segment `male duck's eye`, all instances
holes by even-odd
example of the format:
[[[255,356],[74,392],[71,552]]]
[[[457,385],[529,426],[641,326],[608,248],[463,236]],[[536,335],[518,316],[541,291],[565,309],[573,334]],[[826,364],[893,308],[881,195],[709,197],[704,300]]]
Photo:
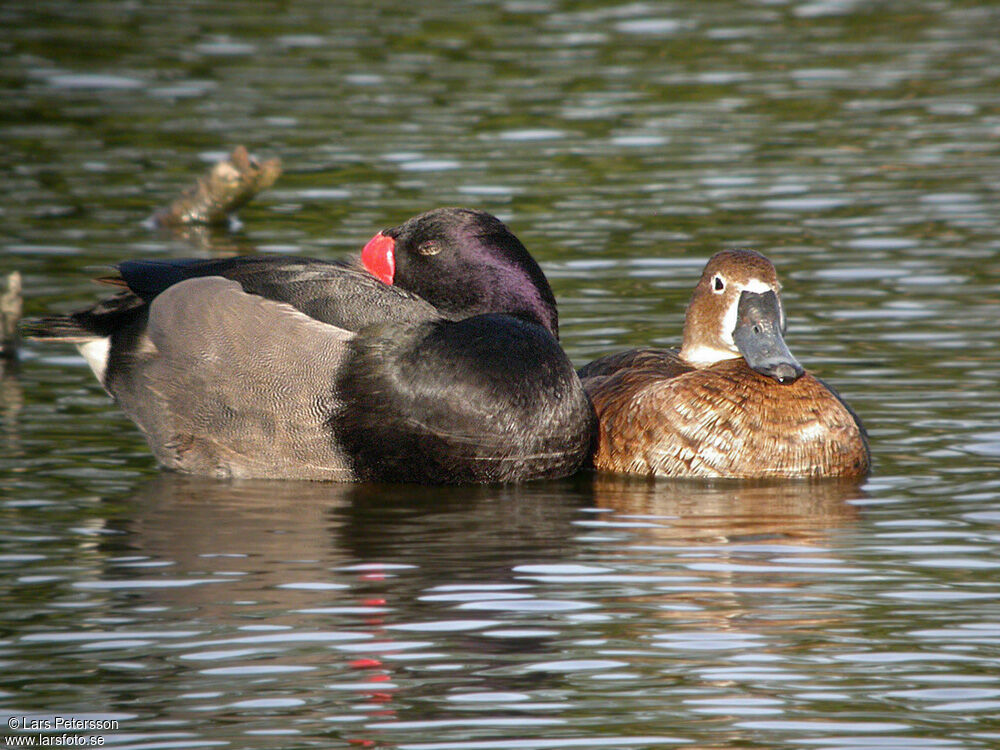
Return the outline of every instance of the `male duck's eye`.
[[[721,277],[717,275],[713,279],[713,287],[714,291],[719,292],[723,291],[725,287],[725,283]]]
[[[432,256],[440,253],[442,248],[439,242],[432,240],[428,240],[417,246],[417,251],[420,255],[427,256]]]

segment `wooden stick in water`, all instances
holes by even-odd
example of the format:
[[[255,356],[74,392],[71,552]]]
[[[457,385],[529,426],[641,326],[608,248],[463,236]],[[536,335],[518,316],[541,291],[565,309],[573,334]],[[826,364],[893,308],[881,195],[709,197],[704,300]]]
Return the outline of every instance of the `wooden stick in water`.
[[[20,273],[15,270],[5,275],[0,286],[0,358],[16,358],[19,339],[18,325],[23,311],[22,282]]]
[[[190,225],[218,225],[227,223],[232,213],[248,202],[257,194],[273,184],[282,172],[280,159],[274,158],[260,163],[252,158],[245,147],[237,146],[229,157],[215,164],[207,174],[199,178],[194,186],[188,189],[168,207],[156,212],[151,219],[154,226],[171,227]]]

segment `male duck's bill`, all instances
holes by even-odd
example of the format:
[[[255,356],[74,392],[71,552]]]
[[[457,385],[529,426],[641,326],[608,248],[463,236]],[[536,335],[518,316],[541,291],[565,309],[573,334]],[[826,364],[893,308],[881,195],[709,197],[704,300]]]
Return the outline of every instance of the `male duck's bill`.
[[[385,284],[392,285],[394,280],[395,272],[395,240],[379,231],[364,247],[361,256],[362,263],[369,272]]]

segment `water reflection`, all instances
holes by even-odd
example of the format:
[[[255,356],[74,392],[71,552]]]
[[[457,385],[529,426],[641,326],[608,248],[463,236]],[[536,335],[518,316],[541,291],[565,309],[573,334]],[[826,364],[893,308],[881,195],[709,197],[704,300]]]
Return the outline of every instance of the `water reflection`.
[[[463,694],[496,692],[491,708],[522,701],[521,694],[557,688],[562,678],[539,672],[493,679],[477,673],[491,662],[545,661],[560,630],[506,623],[506,615],[462,610],[463,603],[515,599],[529,586],[516,580],[515,566],[523,561],[559,561],[572,551],[573,526],[586,495],[561,482],[560,486],[441,488],[278,482],[222,482],[165,474],[143,484],[134,496],[106,501],[99,542],[100,566],[80,569],[73,584],[80,626],[32,632],[21,640],[31,649],[57,647],[68,659],[98,658],[104,671],[119,672],[131,664],[137,678],[158,674],[158,694],[181,702],[159,710],[186,723],[210,713],[220,721],[239,720],[246,732],[267,731],[273,712],[294,712],[297,723],[314,731],[325,724],[338,733],[361,719],[384,722],[414,710],[436,675]],[[106,691],[109,708],[124,706],[135,683],[124,673]],[[560,617],[559,601],[522,595],[542,605],[541,618]],[[534,699],[514,711],[531,713],[541,701]],[[258,699],[240,700],[248,681]],[[484,697],[469,706],[480,710],[487,702]],[[224,731],[207,729],[202,740]]]
[[[822,546],[832,530],[852,524],[859,515],[851,501],[866,497],[857,482],[713,483],[655,481],[588,472],[566,481],[514,486],[456,487],[298,482],[226,482],[164,473],[145,483],[133,497],[115,502],[103,547],[107,553],[140,553],[171,560],[183,571],[205,569],[204,555],[255,557],[255,564],[302,559],[318,565],[337,566],[376,560],[389,564],[419,564],[431,581],[438,572],[446,576],[499,574],[525,560],[563,559],[574,546],[573,538],[580,528],[623,528],[635,533],[629,544],[652,545],[719,544],[794,544]]]
[[[32,647],[60,645],[69,659],[98,658],[105,672],[133,667],[142,675],[158,674],[159,714],[188,725],[209,713],[219,721],[238,721],[251,736],[291,711],[307,733],[324,724],[344,739],[401,738],[413,742],[431,728],[457,738],[477,725],[487,733],[516,725],[529,732],[566,725],[574,703],[596,701],[609,687],[626,696],[636,711],[667,668],[704,699],[691,701],[683,710],[714,720],[774,713],[773,684],[796,677],[784,649],[797,631],[843,623],[833,610],[819,617],[813,587],[826,534],[856,521],[857,487],[832,483],[771,485],[675,483],[586,474],[571,480],[518,487],[453,488],[284,482],[222,482],[162,473],[130,496],[106,501],[99,546],[101,565],[76,578],[72,588],[87,598],[76,607],[91,625],[77,634],[39,631],[24,639]],[[635,733],[660,737],[644,743],[623,733],[616,746],[663,746],[662,724],[641,722]],[[123,710],[135,683],[122,674],[107,694],[109,710]],[[754,653],[769,654],[777,663],[720,663],[719,658]],[[424,721],[427,702],[442,691],[446,701],[433,722]],[[769,567],[747,582],[746,565]],[[201,723],[201,740],[222,735]],[[745,741],[753,732],[728,731],[730,739]],[[807,561],[787,562],[805,549]]]
[[[102,4],[53,1],[0,7],[1,193],[0,271],[22,270],[28,314],[80,306],[96,297],[88,278],[123,258],[272,251],[331,258],[355,253],[374,231],[434,205],[471,204],[501,215],[541,261],[559,300],[564,346],[577,363],[640,344],[674,345],[696,269],[718,248],[750,245],[773,258],[785,280],[795,348],[858,409],[871,433],[876,470],[862,492],[826,487],[683,486],[599,477],[503,490],[208,484],[157,473],[144,443],[74,356],[25,346],[18,376],[0,380],[0,609],[0,711],[108,712],[131,717],[109,741],[122,746],[330,747],[355,739],[408,748],[672,747],[671,735],[700,747],[929,747],[983,750],[996,744],[998,693],[998,382],[996,150],[997,9],[987,2],[733,2],[581,6],[560,0],[434,4],[296,2],[281,10],[250,3]],[[279,184],[241,212],[244,230],[202,239],[151,234],[140,222],[236,141],[288,166]]]
[[[617,599],[649,614],[629,631],[634,639],[653,638],[657,647],[691,651],[752,651],[764,645],[764,633],[780,638],[798,630],[837,628],[844,623],[843,612],[822,594],[812,591],[818,576],[851,578],[863,572],[838,552],[838,540],[860,520],[853,502],[865,497],[857,481],[760,483],[726,482],[645,481],[604,475],[594,478],[595,507],[608,513],[583,522],[616,569],[635,571],[627,575],[612,575],[611,580],[635,583],[638,593]],[[601,535],[628,534],[615,543]]]
[[[202,226],[180,226],[158,229],[153,232],[152,237],[168,242],[173,254],[179,257],[225,257],[237,255],[252,255],[261,252],[251,239],[239,233],[239,224],[231,230]]]
[[[530,737],[549,738],[549,729],[570,727],[579,709],[599,716],[610,697],[629,707],[627,724],[610,723],[616,746],[660,747],[669,742],[665,727],[684,727],[680,738],[700,736],[707,728],[731,742],[750,743],[762,732],[786,731],[801,737],[816,714],[872,688],[865,676],[873,660],[894,657],[868,629],[884,627],[872,613],[893,611],[866,596],[874,580],[901,575],[874,559],[862,560],[848,541],[868,523],[856,508],[869,498],[855,485],[832,482],[767,484],[671,482],[588,474],[570,480],[517,487],[453,488],[275,482],[223,482],[160,473],[125,495],[113,495],[96,506],[69,569],[38,554],[34,578],[49,594],[39,602],[26,581],[14,594],[17,609],[49,613],[19,630],[13,653],[50,665],[18,699],[18,709],[39,711],[56,682],[65,708],[100,706],[109,714],[128,714],[135,693],[155,684],[155,695],[131,728],[146,742],[177,739],[156,726],[164,721],[204,742],[231,739],[230,723],[237,723],[246,748],[280,723],[307,735],[422,745],[431,730],[444,742],[459,742],[474,730],[486,738],[510,737],[510,726]],[[964,664],[956,654],[917,653],[932,631],[924,629],[905,641],[912,661],[893,661],[892,688],[902,691],[906,674]],[[876,713],[850,723],[833,718],[821,727],[825,737],[871,732],[903,737],[913,725]],[[65,685],[66,674],[83,662],[105,678],[97,698],[89,684]],[[905,699],[926,701],[933,684]]]
[[[19,378],[20,365],[16,359],[0,357],[0,440],[9,456],[19,454],[21,450],[21,440],[20,429],[21,413],[24,407],[24,394]]]
[[[418,599],[426,590],[445,583],[511,581],[513,567],[523,560],[542,561],[562,558],[572,546],[573,522],[586,498],[582,493],[567,492],[565,483],[553,486],[443,488],[399,485],[348,485],[301,482],[220,482],[165,473],[146,483],[136,495],[111,504],[100,547],[105,563],[91,580],[76,582],[76,588],[95,592],[132,610],[139,600],[160,607],[179,607],[179,616],[197,606],[199,620],[209,623],[266,615],[270,624],[300,626],[328,619],[353,626],[372,614],[362,602],[391,593],[391,620],[404,623],[420,619]],[[128,593],[125,600],[115,599],[116,592]]]
[[[678,544],[705,542],[720,544],[738,544],[746,542],[821,545],[827,541],[830,530],[850,524],[857,518],[857,509],[849,502],[865,497],[860,481],[790,482],[722,482],[708,483],[636,479],[598,474],[594,482],[594,501],[597,507],[613,511],[616,519],[634,519],[647,522],[636,524],[637,543]]]

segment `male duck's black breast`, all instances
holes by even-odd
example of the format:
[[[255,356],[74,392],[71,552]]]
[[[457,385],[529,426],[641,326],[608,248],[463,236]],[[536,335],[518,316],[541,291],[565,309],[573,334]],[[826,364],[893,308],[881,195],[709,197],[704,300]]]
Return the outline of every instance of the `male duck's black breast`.
[[[488,314],[457,321],[423,323],[401,330],[396,327],[366,332],[352,343],[352,350],[338,381],[338,392],[345,407],[330,420],[334,433],[354,460],[355,471],[360,477],[419,482],[494,482],[565,476],[576,469],[586,456],[594,423],[591,406],[569,361],[551,334],[540,326],[506,315]]]

